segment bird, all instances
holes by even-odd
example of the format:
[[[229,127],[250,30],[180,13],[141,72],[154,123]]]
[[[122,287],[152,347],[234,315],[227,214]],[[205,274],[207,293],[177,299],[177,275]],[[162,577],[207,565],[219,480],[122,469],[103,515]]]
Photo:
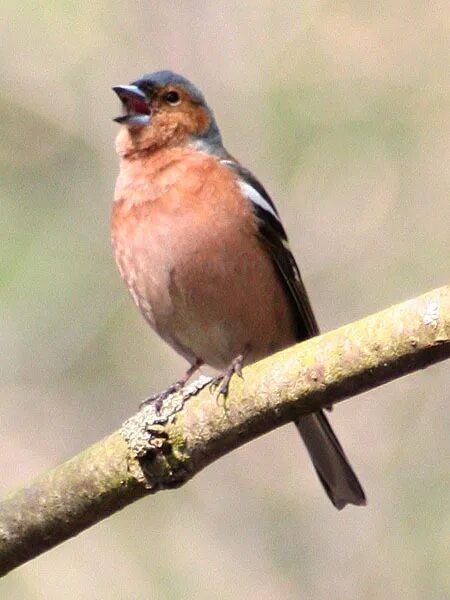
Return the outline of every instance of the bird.
[[[169,69],[146,74],[127,85],[112,87],[121,102],[121,115],[113,119],[120,125],[115,144],[119,160],[119,173],[116,181],[111,221],[113,251],[120,274],[142,315],[159,336],[189,362],[190,368],[168,391],[181,388],[203,364],[222,372],[219,392],[227,395],[229,379],[243,367],[284,348],[319,334],[319,328],[277,208],[259,180],[226,150],[213,112],[200,89],[183,76]],[[340,510],[348,504],[366,505],[365,494],[324,412],[318,411],[295,422],[320,480],[333,505]]]

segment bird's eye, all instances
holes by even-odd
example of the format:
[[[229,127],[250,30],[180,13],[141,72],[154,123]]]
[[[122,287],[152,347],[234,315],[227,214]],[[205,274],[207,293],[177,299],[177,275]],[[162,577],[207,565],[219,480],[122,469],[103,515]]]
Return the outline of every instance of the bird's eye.
[[[172,90],[167,92],[164,96],[164,100],[169,104],[174,106],[175,105],[179,104],[180,100],[180,97],[177,91]]]

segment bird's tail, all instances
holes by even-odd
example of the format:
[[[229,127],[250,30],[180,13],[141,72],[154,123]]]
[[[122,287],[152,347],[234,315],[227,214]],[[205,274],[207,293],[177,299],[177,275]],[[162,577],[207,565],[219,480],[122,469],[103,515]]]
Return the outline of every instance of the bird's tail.
[[[319,478],[328,496],[336,508],[340,510],[348,504],[365,505],[366,501],[364,492],[354,472],[347,459],[345,454],[324,413],[320,412],[304,417],[296,421],[296,425],[305,444]]]

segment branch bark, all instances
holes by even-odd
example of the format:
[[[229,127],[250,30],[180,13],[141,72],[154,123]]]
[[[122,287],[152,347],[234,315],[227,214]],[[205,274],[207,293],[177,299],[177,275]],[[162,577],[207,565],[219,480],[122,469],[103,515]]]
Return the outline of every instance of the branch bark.
[[[159,411],[150,405],[128,420],[121,429],[58,467],[39,477],[28,486],[12,493],[0,504],[0,576],[142,497],[160,490],[179,486],[217,458],[259,436],[294,419],[449,357],[450,353],[450,286],[446,286],[290,348],[244,369],[243,378],[233,377],[226,400],[215,398],[204,378],[166,400]]]

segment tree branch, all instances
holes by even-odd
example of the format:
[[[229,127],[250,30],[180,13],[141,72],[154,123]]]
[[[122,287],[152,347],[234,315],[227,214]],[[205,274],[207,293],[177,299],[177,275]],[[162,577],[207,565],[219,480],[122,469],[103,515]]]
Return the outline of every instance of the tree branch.
[[[450,353],[450,286],[446,286],[290,348],[244,369],[243,378],[233,377],[227,399],[217,399],[203,379],[169,398],[157,413],[155,406],[149,406],[128,420],[121,429],[55,469],[37,478],[32,484],[9,495],[0,505],[0,576],[7,572],[142,497],[160,490],[179,486],[217,458],[259,436],[294,419],[449,357]]]

